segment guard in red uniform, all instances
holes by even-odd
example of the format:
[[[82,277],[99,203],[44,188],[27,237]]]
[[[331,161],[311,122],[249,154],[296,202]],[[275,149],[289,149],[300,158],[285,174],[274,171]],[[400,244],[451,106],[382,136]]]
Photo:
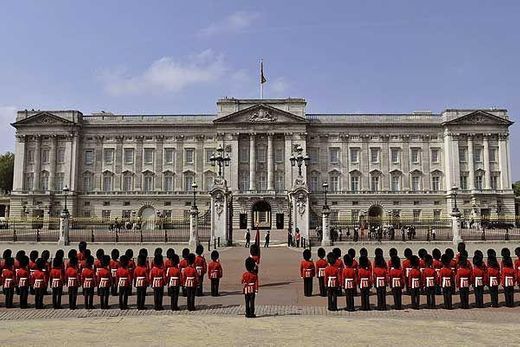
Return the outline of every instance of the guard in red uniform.
[[[219,260],[219,255],[218,251],[214,250],[211,254],[212,261],[208,264],[208,277],[211,283],[211,296],[219,296],[219,285],[220,279],[223,275],[223,272],[221,264]]]
[[[456,276],[456,283],[459,290],[460,300],[462,309],[469,309],[469,288],[472,281],[472,270],[469,268],[467,258],[467,253],[464,249],[459,254],[459,258],[457,271]]]
[[[506,307],[514,307],[514,288],[516,281],[516,274],[511,257],[507,256],[503,258],[503,267],[501,273],[501,283],[504,289],[504,294]]]
[[[433,257],[427,253],[424,257],[424,261],[425,267],[422,272],[422,283],[424,287],[424,291],[426,295],[427,301],[427,308],[431,309],[435,309],[436,307],[435,297],[436,293],[436,285],[438,282],[436,269],[433,266]]]
[[[167,252],[166,253],[166,260],[164,260],[164,268],[166,272],[168,268],[172,266],[172,258],[175,253],[175,250],[172,248],[168,248]]]
[[[134,271],[134,282],[136,288],[137,298],[137,310],[145,310],[146,291],[148,286],[148,279],[149,275],[148,273],[148,269],[146,265],[146,256],[141,253],[137,259],[137,266]]]
[[[13,308],[14,289],[15,287],[16,277],[14,267],[14,258],[8,257],[3,259],[3,267],[0,278],[0,283],[3,287],[3,291],[5,296],[5,304],[6,308]]]
[[[50,279],[52,294],[52,304],[54,309],[61,309],[61,300],[63,292],[64,279],[64,275],[62,269],[62,260],[59,258],[54,258],[52,268],[49,275]]]
[[[197,271],[199,277],[198,280],[198,285],[196,293],[197,296],[203,296],[203,280],[204,276],[207,272],[207,263],[203,255],[204,249],[204,248],[200,243],[196,248],[196,253],[197,255],[195,261],[195,267]]]
[[[43,259],[45,263],[44,272],[46,284],[46,289],[45,287],[46,293],[47,294],[48,294],[47,290],[49,283],[49,275],[52,265],[49,260],[50,258],[50,251],[48,250],[43,250],[41,254],[41,258]]]
[[[328,265],[325,270],[325,274],[324,279],[327,287],[328,305],[328,311],[337,311],[337,289],[339,286],[339,279],[338,268],[335,266],[336,260],[334,253],[330,252],[327,256]]]
[[[408,281],[410,270],[411,272],[411,257],[413,256],[413,252],[410,248],[406,248],[404,251],[404,256],[405,258],[402,263],[402,269],[403,267],[406,282],[405,283],[406,292],[409,293],[409,281]]]
[[[86,256],[85,252],[87,249],[87,244],[85,241],[81,241],[78,245],[78,249],[77,256],[78,262],[81,262],[85,260],[87,255]]]
[[[394,301],[394,306],[396,310],[402,310],[402,290],[405,285],[405,279],[404,272],[401,266],[400,258],[398,256],[394,256],[391,260],[391,266],[388,275],[390,287],[391,287]]]
[[[255,262],[255,267],[254,271],[258,274],[259,270],[260,258],[260,249],[258,245],[259,244],[254,243],[256,244],[251,245],[250,250],[250,256]]]
[[[32,274],[37,270],[37,266],[36,262],[39,256],[39,252],[36,250],[32,250],[29,255],[29,271],[30,279],[32,278]],[[34,289],[31,285],[30,287],[30,294],[33,295],[35,294]]]
[[[25,255],[19,259],[19,263],[20,267],[16,271],[16,282],[18,286],[20,303],[20,308],[24,309],[28,308],[28,304],[29,284],[30,275],[28,270],[29,258]]]
[[[398,252],[396,248],[390,248],[389,253],[389,258],[387,262],[387,269],[390,270],[391,270],[392,266],[392,258],[398,256]]]
[[[374,262],[373,275],[373,282],[376,288],[377,298],[377,310],[386,310],[386,298],[387,276],[387,265],[382,255],[378,254],[375,258]]]
[[[163,304],[162,306],[163,299],[165,279],[165,271],[163,265],[163,257],[157,253],[154,258],[152,269],[151,268],[149,278],[154,294],[154,308],[156,311],[163,310]]]
[[[129,268],[129,259],[126,254],[121,256],[119,261],[120,263],[118,268],[116,272],[116,278],[118,283],[119,299],[119,308],[122,310],[128,310],[128,297],[132,281],[132,273]]]
[[[300,263],[300,275],[303,280],[304,284],[304,296],[308,297],[312,296],[313,286],[312,282],[315,274],[315,268],[314,263],[311,259],[311,251],[307,249],[303,251],[303,259]]]
[[[120,253],[118,249],[113,249],[111,252],[111,259],[109,265],[110,272],[111,276],[111,295],[113,296],[117,296],[117,283],[116,276],[117,270],[119,266],[119,259]]]
[[[363,256],[365,256],[367,258],[367,262],[368,270],[370,270],[372,273],[372,264],[368,257],[368,250],[365,248],[361,248],[360,251],[360,257]]]
[[[359,260],[358,277],[358,284],[360,289],[361,301],[361,310],[366,311],[370,311],[370,290],[372,286],[372,272],[369,266],[369,259],[365,256],[360,256]]]
[[[94,265],[95,275],[98,276],[98,269],[102,268],[102,260],[105,254],[104,255],[104,250],[100,248],[96,252],[96,258],[94,262]]]
[[[324,297],[327,296],[326,291],[326,289],[324,277],[325,273],[324,274],[325,269],[327,266],[327,261],[324,259],[326,254],[325,250],[323,248],[319,248],[317,252],[318,258],[320,258],[316,261],[315,265],[316,269],[316,276],[318,277],[319,289],[320,296]]]
[[[134,295],[133,294],[133,288],[132,283],[134,276],[134,271],[136,267],[136,265],[134,259],[134,254],[132,249],[128,249],[124,252],[128,260],[127,267],[129,274],[132,279],[128,287],[128,296]]]
[[[421,276],[421,273],[419,268],[420,264],[418,256],[413,255],[410,259],[410,263],[411,269],[408,274],[408,286],[411,298],[412,309],[419,309],[420,303]]]
[[[110,294],[110,290],[112,279],[111,273],[109,265],[110,265],[110,256],[104,254],[101,259],[101,264],[97,271],[96,280],[97,278],[98,294],[100,299],[100,303],[101,309],[109,309],[109,305],[108,303]]]
[[[343,285],[345,290],[346,302],[346,306],[345,310],[351,312],[355,311],[354,304],[354,297],[356,293],[357,279],[357,269],[353,265],[352,259],[348,253],[343,257],[345,267],[344,267],[342,276],[343,280]]]
[[[352,265],[356,270],[357,271],[359,267],[358,261],[356,259],[356,250],[352,248],[349,248],[349,250],[347,252],[352,259],[353,264]],[[357,297],[358,293],[358,288],[356,285],[355,290],[355,294]]]
[[[487,253],[488,253],[487,264],[487,272],[488,284],[491,302],[491,307],[499,307],[498,298],[498,289],[500,282],[500,267],[496,258],[496,254],[493,249],[489,249]]]
[[[454,275],[451,269],[450,260],[451,260],[448,254],[443,254],[441,258],[443,265],[439,273],[439,282],[442,289],[444,300],[444,308],[450,310],[452,309],[452,295],[453,293],[452,288],[452,284],[454,281]]]
[[[247,271],[243,273],[242,277],[241,282],[243,286],[243,291],[245,299],[246,315],[245,313],[246,318],[255,318],[255,297],[258,292],[259,285],[258,276],[255,271],[256,265],[255,261],[250,257],[245,259],[245,266]]]
[[[515,254],[517,257],[517,258],[514,263],[514,267],[516,272],[517,283],[520,287],[520,247],[516,247],[518,248],[515,248]]]
[[[188,248],[184,248],[182,251],[182,259],[180,260],[179,267],[181,273],[181,277],[182,276],[185,270],[185,269],[188,265],[188,255],[190,254],[190,250]],[[186,289],[183,282],[183,281],[181,281],[182,294],[185,298],[187,295]]]
[[[80,282],[78,270],[78,261],[76,256],[69,258],[68,266],[65,271],[65,280],[67,284],[68,290],[69,304],[69,308],[72,310],[76,309],[77,305],[77,297],[79,284]]]
[[[473,278],[472,282],[474,290],[475,299],[475,303],[477,308],[484,308],[483,297],[484,286],[486,282],[486,268],[484,264],[482,259],[482,255],[476,253],[473,259],[472,279]]]
[[[172,265],[168,267],[166,271],[166,277],[168,284],[168,292],[170,296],[171,300],[171,310],[175,311],[179,310],[178,304],[179,292],[181,281],[181,273],[178,267],[179,261],[179,257],[177,254],[173,253],[170,260]]]
[[[198,284],[198,275],[196,270],[194,266],[195,260],[195,254],[189,253],[187,258],[188,266],[184,269],[184,273],[182,275],[182,281],[186,289],[187,301],[188,311],[195,311],[195,297],[196,288]]]
[[[47,286],[46,278],[44,270],[46,266],[46,262],[40,258],[36,260],[36,270],[32,273],[31,283],[34,290],[35,296],[35,309],[44,309],[43,299],[44,301],[44,296],[46,292]]]
[[[438,295],[442,294],[441,288],[439,282],[439,277],[440,269],[443,267],[441,259],[442,254],[440,250],[438,248],[434,248],[432,252],[433,261],[432,265],[436,272],[436,276],[437,280],[435,286],[435,294]]]
[[[334,265],[337,267],[338,271],[338,289],[337,287],[338,292],[337,294],[338,296],[342,296],[342,285],[343,281],[342,276],[344,265],[341,254],[341,249],[339,248],[335,248],[331,251],[333,252],[336,258],[336,261]]]
[[[83,293],[85,305],[85,309],[94,309],[93,300],[94,293],[94,289],[96,281],[95,273],[93,269],[94,258],[90,254],[85,260],[85,265],[81,272],[81,281],[83,289]]]

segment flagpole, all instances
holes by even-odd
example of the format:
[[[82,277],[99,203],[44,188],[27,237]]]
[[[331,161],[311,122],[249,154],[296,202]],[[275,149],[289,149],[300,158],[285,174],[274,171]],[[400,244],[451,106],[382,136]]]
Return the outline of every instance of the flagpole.
[[[263,80],[262,82],[263,76],[263,59],[261,59],[260,66],[260,99],[263,99]]]

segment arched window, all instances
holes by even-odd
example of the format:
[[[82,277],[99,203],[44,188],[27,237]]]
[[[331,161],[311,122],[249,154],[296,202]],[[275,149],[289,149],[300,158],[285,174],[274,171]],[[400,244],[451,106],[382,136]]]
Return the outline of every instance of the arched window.
[[[397,192],[401,190],[401,178],[402,176],[400,171],[394,170],[396,171],[391,172],[390,178],[391,182],[390,183],[391,191],[393,192]]]
[[[103,173],[103,191],[105,192],[109,192],[113,191],[113,176],[112,172],[108,172],[108,171]]]
[[[125,191],[129,192],[134,190],[134,174],[128,171],[123,174],[122,189],[124,191]]]
[[[174,176],[172,172],[169,171],[164,173],[164,181],[163,190],[169,192],[175,191],[174,190]]]
[[[148,192],[150,192],[154,190],[154,175],[152,172],[148,171],[146,171],[143,175],[143,191]]]

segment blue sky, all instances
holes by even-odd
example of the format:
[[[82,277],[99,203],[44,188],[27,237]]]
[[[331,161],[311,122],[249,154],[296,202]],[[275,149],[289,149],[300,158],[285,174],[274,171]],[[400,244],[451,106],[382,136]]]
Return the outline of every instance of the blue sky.
[[[30,1],[19,0],[0,2],[0,118],[5,122],[0,131],[0,151],[13,150],[15,133],[6,125],[14,119],[14,109],[79,109],[86,114],[102,110],[120,113],[214,113],[216,99],[224,96],[258,97],[258,60],[263,57],[268,83],[265,88],[265,97],[305,97],[308,102],[308,112],[409,112],[420,109],[439,112],[448,107],[502,107],[508,109],[513,120],[520,120],[520,69],[520,1],[418,1],[414,0],[372,1],[156,1]],[[514,150],[520,143],[519,125],[512,126],[512,143],[513,179],[520,179],[520,153]]]

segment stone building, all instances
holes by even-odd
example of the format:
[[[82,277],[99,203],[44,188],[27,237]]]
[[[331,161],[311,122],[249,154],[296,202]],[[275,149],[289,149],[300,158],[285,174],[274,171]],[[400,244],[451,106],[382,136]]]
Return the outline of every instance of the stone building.
[[[319,218],[324,200],[322,184],[327,181],[332,223],[354,223],[367,218],[373,223],[445,220],[452,208],[452,187],[458,187],[457,201],[464,218],[477,220],[514,216],[515,209],[511,181],[509,134],[510,121],[506,109],[449,109],[439,114],[420,112],[405,114],[308,114],[305,99],[241,99],[227,98],[217,101],[217,114],[173,115],[122,115],[107,113],[84,115],[78,111],[19,111],[14,125],[16,129],[16,151],[14,185],[11,200],[11,218],[35,218],[52,227],[64,203],[63,186],[69,186],[68,208],[77,220],[105,220],[141,218],[145,229],[154,228],[159,220],[166,222],[188,218],[192,197],[192,183],[198,183],[198,205],[202,216],[210,210],[210,190],[219,169],[211,165],[210,157],[220,145],[231,159],[223,174],[232,193],[233,229],[238,230],[258,224],[264,228],[287,229],[290,225],[288,192],[299,173],[289,160],[299,145],[310,160],[302,169],[309,192],[309,223],[314,224]]]

